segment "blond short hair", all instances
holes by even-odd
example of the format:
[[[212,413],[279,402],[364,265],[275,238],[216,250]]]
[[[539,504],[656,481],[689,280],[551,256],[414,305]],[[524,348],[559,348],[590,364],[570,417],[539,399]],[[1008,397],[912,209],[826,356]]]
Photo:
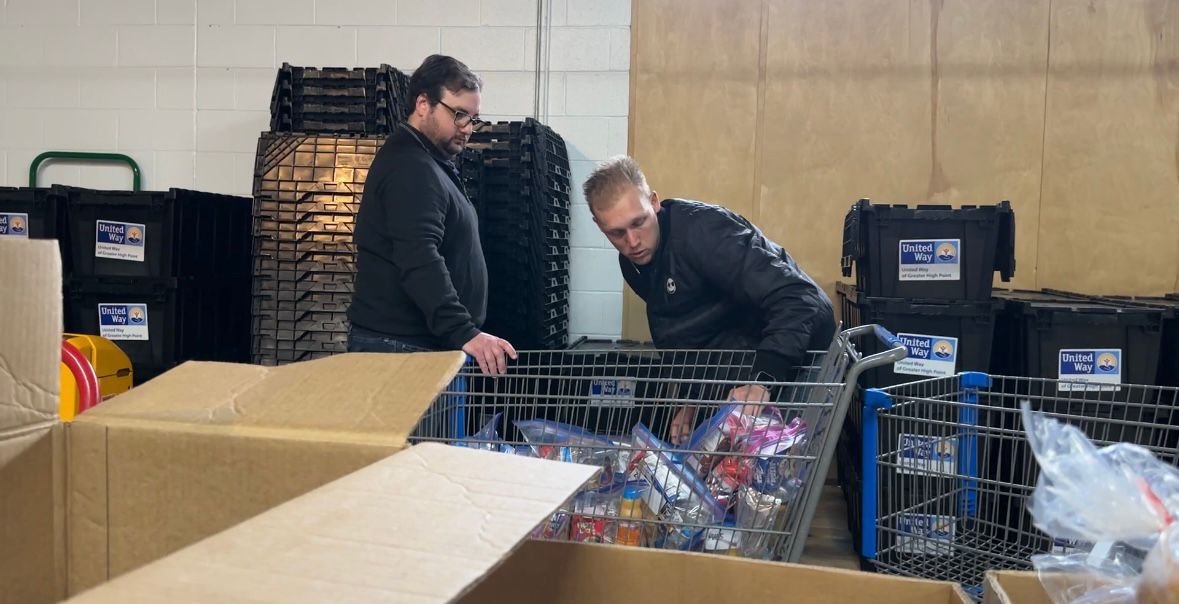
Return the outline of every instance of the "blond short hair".
[[[650,196],[650,189],[645,176],[636,161],[628,156],[620,155],[601,162],[590,175],[583,186],[584,196],[592,212],[608,209],[625,192],[631,187],[637,188],[644,197]]]

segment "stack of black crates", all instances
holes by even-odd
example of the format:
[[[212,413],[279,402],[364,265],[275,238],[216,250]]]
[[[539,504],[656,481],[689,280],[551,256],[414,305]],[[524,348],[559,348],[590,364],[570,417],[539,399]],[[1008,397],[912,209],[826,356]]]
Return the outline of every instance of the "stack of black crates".
[[[278,71],[271,99],[271,131],[311,134],[353,134],[388,135],[396,124],[403,119],[407,112],[406,101],[409,79],[404,73],[387,65],[374,68],[328,68],[298,67],[284,63]]]
[[[368,171],[385,136],[264,133],[258,143],[254,187],[253,362],[268,365],[318,358],[345,351],[348,328],[346,310],[351,301],[357,254],[353,239],[354,225]]]
[[[571,187],[568,155],[564,140],[550,128],[530,118],[522,122],[506,122],[488,126],[472,135],[473,147],[482,153],[483,172],[478,204],[481,238],[488,267],[489,283],[488,317],[484,328],[488,332],[507,339],[518,349],[557,349],[566,347],[568,342],[570,193]]]
[[[65,332],[107,337],[127,354],[132,364],[135,383],[141,383],[186,360],[249,361],[250,239],[250,199],[173,188],[165,192],[94,190],[56,185],[50,189],[0,189],[0,236],[58,239],[62,255]]]
[[[865,372],[859,384],[864,387],[882,387],[965,371],[988,371],[990,363],[995,317],[1000,304],[991,298],[993,273],[998,272],[1004,281],[1010,280],[1015,270],[1014,237],[1014,215],[1007,200],[991,206],[899,205],[876,204],[864,198],[855,203],[845,217],[842,266],[844,277],[850,277],[855,267],[856,285],[837,284],[837,307],[845,328],[866,324],[880,324],[899,336],[909,350],[905,361]],[[849,526],[859,548],[861,451],[860,404],[852,404],[837,449],[839,479],[849,507]],[[883,345],[873,340],[863,342],[865,355],[883,351]]]
[[[406,75],[391,67],[353,69],[297,67],[284,64],[277,76],[272,99],[271,132],[261,134],[257,149],[254,186],[253,297],[252,361],[271,366],[345,352],[349,327],[346,312],[352,296],[357,252],[352,235],[368,171],[381,145],[411,109]],[[489,272],[489,308],[484,330],[511,341],[519,349],[562,349],[567,343],[568,315],[569,161],[564,141],[547,127],[532,119],[489,126],[472,136],[472,145],[455,160],[467,193],[480,215],[480,233]]]

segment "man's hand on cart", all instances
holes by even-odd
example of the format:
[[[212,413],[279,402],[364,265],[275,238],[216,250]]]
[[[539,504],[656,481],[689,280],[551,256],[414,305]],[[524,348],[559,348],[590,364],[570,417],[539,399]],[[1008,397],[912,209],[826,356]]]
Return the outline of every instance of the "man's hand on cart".
[[[499,375],[505,372],[507,364],[505,355],[510,356],[513,360],[518,358],[517,352],[508,341],[486,333],[480,332],[463,346],[462,350],[475,359],[484,374],[490,374]]]
[[[761,414],[766,403],[770,402],[770,392],[763,386],[754,384],[739,386],[731,390],[728,397],[728,403],[746,403],[741,410],[742,415],[755,417]],[[687,443],[695,427],[696,406],[686,406],[680,408],[671,423],[669,437],[673,445],[682,445]]]

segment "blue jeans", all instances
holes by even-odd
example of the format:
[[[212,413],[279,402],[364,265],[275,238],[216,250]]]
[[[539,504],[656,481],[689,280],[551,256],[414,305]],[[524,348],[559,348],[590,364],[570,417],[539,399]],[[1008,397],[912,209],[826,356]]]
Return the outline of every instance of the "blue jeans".
[[[412,353],[433,351],[433,349],[410,344],[376,332],[353,326],[348,334],[347,348],[348,352]]]

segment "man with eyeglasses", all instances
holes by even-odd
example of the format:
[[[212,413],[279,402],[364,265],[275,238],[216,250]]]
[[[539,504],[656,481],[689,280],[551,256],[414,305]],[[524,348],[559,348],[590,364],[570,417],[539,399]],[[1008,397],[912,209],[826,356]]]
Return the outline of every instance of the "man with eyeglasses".
[[[354,352],[408,352],[461,349],[476,360],[484,373],[503,373],[507,357],[517,358],[510,342],[479,330],[486,316],[488,276],[480,241],[476,211],[466,195],[453,160],[462,151],[472,133],[484,125],[480,118],[482,80],[463,63],[449,56],[431,55],[413,73],[408,90],[412,105],[406,122],[399,125],[379,151],[369,171],[353,237],[358,250],[355,290],[348,314],[351,325],[347,350]]]

